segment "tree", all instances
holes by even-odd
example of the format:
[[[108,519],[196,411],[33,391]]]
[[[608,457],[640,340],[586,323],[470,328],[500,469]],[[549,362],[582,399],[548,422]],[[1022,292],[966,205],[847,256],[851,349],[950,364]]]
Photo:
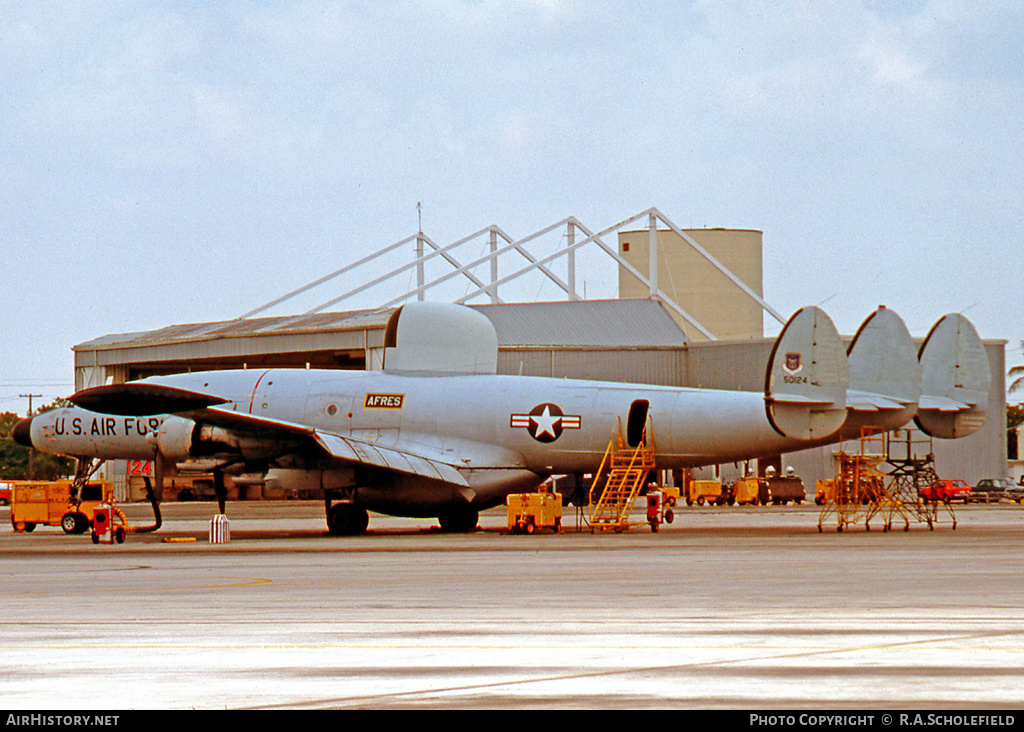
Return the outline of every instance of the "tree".
[[[1015,405],[1007,405],[1007,429],[1011,430],[1017,427],[1022,423],[1024,423],[1024,404],[1019,404]]]
[[[1020,389],[1024,389],[1024,366],[1016,366],[1009,369],[1008,376],[1010,383],[1008,389],[1008,394]],[[1024,351],[1024,341],[1021,341],[1021,347]]]
[[[29,455],[30,449],[14,442],[12,435],[13,428],[21,418],[19,415],[9,412],[0,413],[0,479],[13,480],[25,480],[29,478]],[[32,477],[38,480],[54,480],[74,473],[74,460],[36,450],[32,455]],[[57,402],[38,409],[37,413],[48,411],[61,405]]]

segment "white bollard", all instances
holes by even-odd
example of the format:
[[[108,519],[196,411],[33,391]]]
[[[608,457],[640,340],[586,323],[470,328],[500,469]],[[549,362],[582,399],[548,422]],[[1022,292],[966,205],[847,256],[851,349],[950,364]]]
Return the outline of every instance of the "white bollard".
[[[209,542],[213,544],[229,543],[230,539],[230,523],[226,516],[222,514],[215,515],[210,523]]]

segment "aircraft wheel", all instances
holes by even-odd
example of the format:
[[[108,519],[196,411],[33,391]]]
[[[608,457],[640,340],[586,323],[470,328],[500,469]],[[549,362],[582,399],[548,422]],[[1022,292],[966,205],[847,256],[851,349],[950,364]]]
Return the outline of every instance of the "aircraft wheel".
[[[336,536],[349,536],[363,533],[368,526],[368,514],[366,510],[348,503],[337,503],[329,509],[328,520],[329,534]]]
[[[463,533],[472,531],[476,528],[479,517],[478,512],[473,508],[466,506],[450,507],[439,514],[438,520],[443,531],[451,533]]]

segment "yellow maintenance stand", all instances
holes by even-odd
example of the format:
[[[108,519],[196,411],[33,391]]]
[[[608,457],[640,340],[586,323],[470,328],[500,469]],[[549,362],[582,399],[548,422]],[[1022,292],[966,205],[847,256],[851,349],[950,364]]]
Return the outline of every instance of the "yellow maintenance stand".
[[[819,515],[818,530],[822,532],[825,521],[831,516],[835,516],[837,523],[837,531],[841,532],[851,525],[863,521],[867,530],[871,530],[869,521],[882,510],[882,503],[886,499],[885,476],[880,467],[885,459],[884,434],[863,430],[860,439],[860,452],[849,454],[841,447],[837,456],[838,468],[836,476],[829,485],[821,486],[816,494],[822,501],[822,509]]]
[[[890,467],[889,476],[889,491],[894,507],[888,519],[890,527],[893,515],[899,514],[904,520],[907,531],[910,519],[926,523],[932,531],[935,524],[942,522],[939,511],[945,511],[955,531],[957,524],[956,516],[951,504],[936,500],[926,500],[920,496],[922,489],[930,488],[940,481],[935,469],[932,438],[910,429],[902,429],[894,432],[887,440],[886,461]]]
[[[870,531],[870,520],[880,514],[883,518],[883,531],[891,530],[895,518],[902,518],[906,532],[911,520],[927,523],[931,530],[938,521],[939,507],[948,512],[955,530],[956,519],[951,506],[937,501],[925,501],[920,496],[921,489],[935,484],[938,480],[935,470],[930,438],[916,441],[910,430],[899,430],[891,434],[863,429],[859,452],[850,454],[841,449],[837,457],[839,466],[836,477],[829,481],[819,481],[815,500],[822,505],[818,527],[820,533],[826,519],[834,514],[840,532],[850,525],[863,521],[866,529]],[[896,455],[904,446],[906,454]]]
[[[588,523],[592,530],[623,532],[630,527],[629,518],[636,500],[644,485],[647,474],[655,468],[655,450],[653,444],[653,430],[649,417],[636,447],[629,446],[622,437],[620,419],[617,433],[612,436],[592,485],[590,502],[591,514]]]

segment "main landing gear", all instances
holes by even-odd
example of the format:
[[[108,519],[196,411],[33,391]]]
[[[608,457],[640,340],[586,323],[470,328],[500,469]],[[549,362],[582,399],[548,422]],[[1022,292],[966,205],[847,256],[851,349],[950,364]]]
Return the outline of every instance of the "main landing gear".
[[[442,531],[450,533],[466,533],[474,530],[478,524],[479,514],[477,510],[467,506],[456,506],[447,508],[441,512],[438,518]]]
[[[348,536],[361,534],[367,530],[369,518],[366,510],[350,503],[337,503],[327,508],[327,521],[329,533],[335,536]]]
[[[369,518],[367,510],[351,503],[335,503],[327,507],[327,523],[329,533],[334,536],[352,536],[362,534],[367,530]],[[466,533],[474,530],[478,523],[479,515],[477,510],[467,507],[448,508],[437,517],[442,531],[449,533]]]
[[[336,536],[352,536],[364,533],[368,529],[369,518],[367,510],[356,503],[356,489],[325,491],[325,510],[329,534]],[[441,530],[447,533],[467,533],[477,528],[480,513],[474,507],[463,504],[447,506],[439,512],[438,519]]]

